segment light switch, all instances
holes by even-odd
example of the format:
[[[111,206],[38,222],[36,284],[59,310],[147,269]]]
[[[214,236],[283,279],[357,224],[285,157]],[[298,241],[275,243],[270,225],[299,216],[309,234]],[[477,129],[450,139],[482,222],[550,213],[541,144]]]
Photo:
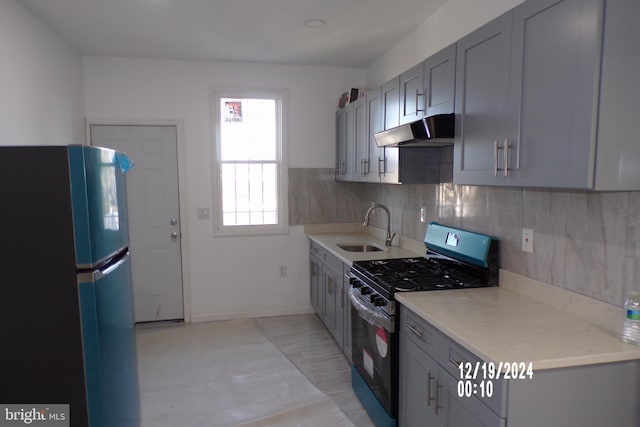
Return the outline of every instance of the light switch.
[[[208,207],[199,207],[201,208],[197,208],[197,219],[200,220],[208,220],[210,217],[210,211]]]

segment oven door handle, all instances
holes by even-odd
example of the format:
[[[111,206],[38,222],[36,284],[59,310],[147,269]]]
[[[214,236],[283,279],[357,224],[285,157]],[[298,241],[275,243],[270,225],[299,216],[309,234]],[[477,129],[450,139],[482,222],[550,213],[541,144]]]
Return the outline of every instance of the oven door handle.
[[[362,300],[351,286],[348,292],[350,301],[353,307],[358,313],[360,318],[361,318],[371,325],[381,327],[391,333],[395,331],[394,319],[375,307],[371,304]]]

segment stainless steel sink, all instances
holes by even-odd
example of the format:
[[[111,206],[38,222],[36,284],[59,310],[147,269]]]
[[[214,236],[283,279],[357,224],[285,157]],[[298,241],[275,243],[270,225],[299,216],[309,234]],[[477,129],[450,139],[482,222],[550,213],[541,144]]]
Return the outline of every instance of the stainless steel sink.
[[[374,245],[366,243],[349,243],[347,244],[337,244],[338,247],[348,252],[372,252],[383,251],[384,249]]]

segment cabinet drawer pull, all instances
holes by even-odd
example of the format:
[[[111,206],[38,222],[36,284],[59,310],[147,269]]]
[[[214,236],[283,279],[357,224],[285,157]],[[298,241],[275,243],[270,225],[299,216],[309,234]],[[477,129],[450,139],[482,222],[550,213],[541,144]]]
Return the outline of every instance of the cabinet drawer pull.
[[[461,364],[465,363],[464,362],[456,360],[457,359],[451,358],[449,360],[451,364],[455,366],[455,367],[459,369]]]
[[[421,338],[424,336],[424,333],[420,331],[413,326],[409,324],[406,324],[406,327],[416,335]]]

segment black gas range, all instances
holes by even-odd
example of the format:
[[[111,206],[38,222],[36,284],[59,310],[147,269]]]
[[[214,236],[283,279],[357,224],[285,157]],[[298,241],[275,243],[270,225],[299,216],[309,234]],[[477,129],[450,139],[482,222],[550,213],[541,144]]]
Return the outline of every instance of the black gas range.
[[[394,426],[397,410],[397,377],[398,345],[396,314],[398,310],[394,296],[396,292],[435,291],[498,286],[499,242],[493,237],[441,225],[437,223],[430,223],[425,236],[426,253],[424,257],[385,259],[353,262],[351,272],[349,295],[352,306],[351,320],[352,324],[352,357],[353,361],[352,380],[353,388],[377,426]]]

